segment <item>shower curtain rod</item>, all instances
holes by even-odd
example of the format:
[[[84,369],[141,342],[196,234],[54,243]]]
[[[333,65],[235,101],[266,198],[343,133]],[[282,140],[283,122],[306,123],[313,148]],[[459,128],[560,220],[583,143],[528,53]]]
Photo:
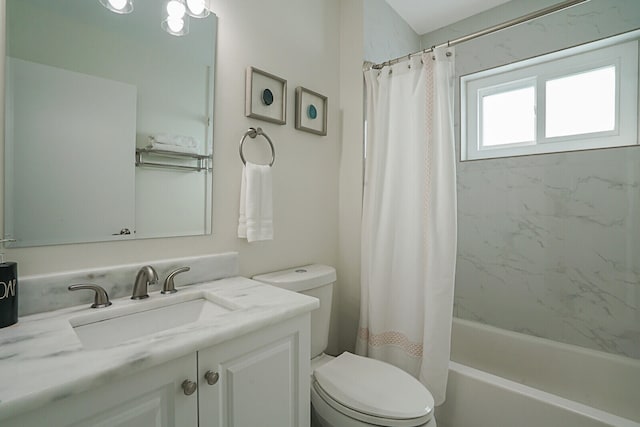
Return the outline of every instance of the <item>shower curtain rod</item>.
[[[405,60],[409,60],[412,57],[424,53],[431,52],[437,48],[453,46],[470,40],[496,32],[514,26],[575,6],[582,3],[588,2],[590,0],[568,0],[505,22],[455,39],[432,47],[415,52],[377,64],[372,65],[367,69],[381,69],[386,66],[395,64]]]

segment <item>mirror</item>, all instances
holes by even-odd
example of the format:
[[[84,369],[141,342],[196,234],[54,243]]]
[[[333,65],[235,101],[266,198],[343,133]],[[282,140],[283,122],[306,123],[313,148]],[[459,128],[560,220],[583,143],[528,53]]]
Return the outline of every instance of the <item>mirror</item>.
[[[128,14],[117,14],[102,6],[98,0],[6,0],[5,191],[4,238],[16,240],[8,247],[16,247],[207,234],[211,232],[211,210],[214,58],[217,20],[214,14],[202,19],[188,18],[189,33],[178,37],[167,33],[160,25],[166,17],[166,0],[133,0],[134,10]],[[152,151],[146,149],[155,137]]]

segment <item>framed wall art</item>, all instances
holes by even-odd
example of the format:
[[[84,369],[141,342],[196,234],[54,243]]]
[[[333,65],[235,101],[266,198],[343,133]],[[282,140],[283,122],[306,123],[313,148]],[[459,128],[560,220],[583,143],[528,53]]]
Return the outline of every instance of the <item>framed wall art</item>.
[[[327,97],[303,87],[296,87],[296,107],[295,128],[301,130],[323,136],[327,135],[327,117],[328,105]]]
[[[246,83],[245,116],[258,119],[278,124],[286,124],[286,109],[287,81],[281,78],[269,73],[250,66],[246,72]]]

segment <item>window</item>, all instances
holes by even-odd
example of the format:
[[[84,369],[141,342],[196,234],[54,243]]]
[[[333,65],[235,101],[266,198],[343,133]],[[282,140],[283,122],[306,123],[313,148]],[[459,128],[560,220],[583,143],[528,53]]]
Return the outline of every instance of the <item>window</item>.
[[[638,41],[630,39],[639,37],[639,31],[622,35],[461,77],[462,160],[468,160],[633,145],[637,144],[638,78]]]

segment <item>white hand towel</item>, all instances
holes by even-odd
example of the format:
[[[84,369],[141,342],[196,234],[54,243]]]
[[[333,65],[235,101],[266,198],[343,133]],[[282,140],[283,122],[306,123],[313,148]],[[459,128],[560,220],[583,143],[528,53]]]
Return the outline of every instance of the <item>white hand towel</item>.
[[[273,218],[272,195],[272,176],[271,167],[267,165],[258,165],[247,162],[243,168],[241,185],[240,204],[238,231],[238,238],[246,238],[248,242],[273,239]]]

